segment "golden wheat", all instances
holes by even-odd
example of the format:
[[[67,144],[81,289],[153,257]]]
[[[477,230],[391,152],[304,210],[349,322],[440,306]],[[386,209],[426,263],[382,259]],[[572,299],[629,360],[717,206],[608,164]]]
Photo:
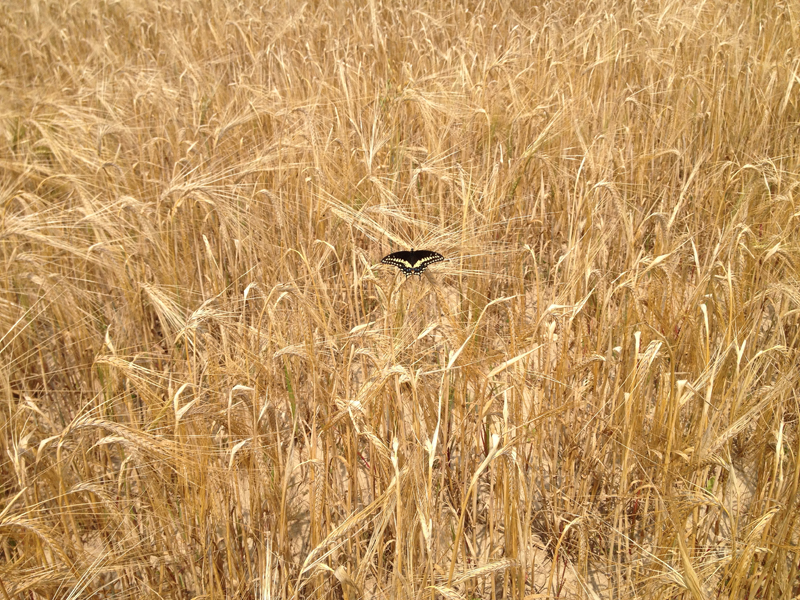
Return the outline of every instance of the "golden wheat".
[[[797,1],[467,2],[322,2],[306,3],[13,0],[2,5],[0,187],[1,594],[5,598],[516,598],[791,598],[800,596],[800,398],[800,67]],[[425,247],[449,259],[408,280],[379,259],[391,251]]]

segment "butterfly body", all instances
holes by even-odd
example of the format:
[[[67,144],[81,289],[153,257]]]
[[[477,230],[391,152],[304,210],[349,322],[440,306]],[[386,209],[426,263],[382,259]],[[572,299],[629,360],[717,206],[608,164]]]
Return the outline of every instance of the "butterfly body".
[[[396,266],[408,276],[413,275],[421,276],[421,275],[429,265],[434,263],[446,260],[441,254],[430,250],[412,250],[410,251],[400,251],[389,254],[381,260],[381,263]]]

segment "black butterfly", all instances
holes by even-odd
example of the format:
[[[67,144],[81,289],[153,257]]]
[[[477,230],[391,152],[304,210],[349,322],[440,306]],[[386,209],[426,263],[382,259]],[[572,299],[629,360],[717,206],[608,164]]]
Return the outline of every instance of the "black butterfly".
[[[436,252],[428,250],[412,250],[410,251],[400,251],[389,254],[381,260],[381,263],[393,265],[399,268],[408,276],[416,274],[421,278],[421,275],[430,264],[446,260],[442,255]]]

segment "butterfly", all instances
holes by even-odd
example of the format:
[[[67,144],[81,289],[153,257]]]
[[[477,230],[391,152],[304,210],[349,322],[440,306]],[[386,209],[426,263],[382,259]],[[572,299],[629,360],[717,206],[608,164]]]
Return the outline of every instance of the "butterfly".
[[[381,260],[381,263],[393,265],[397,267],[406,274],[406,278],[411,275],[418,275],[421,279],[421,275],[430,264],[446,260],[441,254],[430,250],[412,250],[410,251],[400,251],[389,254]]]

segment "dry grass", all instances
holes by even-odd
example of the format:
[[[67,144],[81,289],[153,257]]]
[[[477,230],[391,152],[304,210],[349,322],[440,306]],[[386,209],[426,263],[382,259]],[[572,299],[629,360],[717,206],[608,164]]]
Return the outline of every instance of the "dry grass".
[[[800,434],[800,284],[800,5],[795,1],[488,2],[295,3],[14,0],[0,6],[0,112],[0,395],[2,407],[0,598],[242,598],[279,599],[790,598],[800,596]],[[377,263],[385,253],[412,247],[437,249],[449,258],[418,281]]]

